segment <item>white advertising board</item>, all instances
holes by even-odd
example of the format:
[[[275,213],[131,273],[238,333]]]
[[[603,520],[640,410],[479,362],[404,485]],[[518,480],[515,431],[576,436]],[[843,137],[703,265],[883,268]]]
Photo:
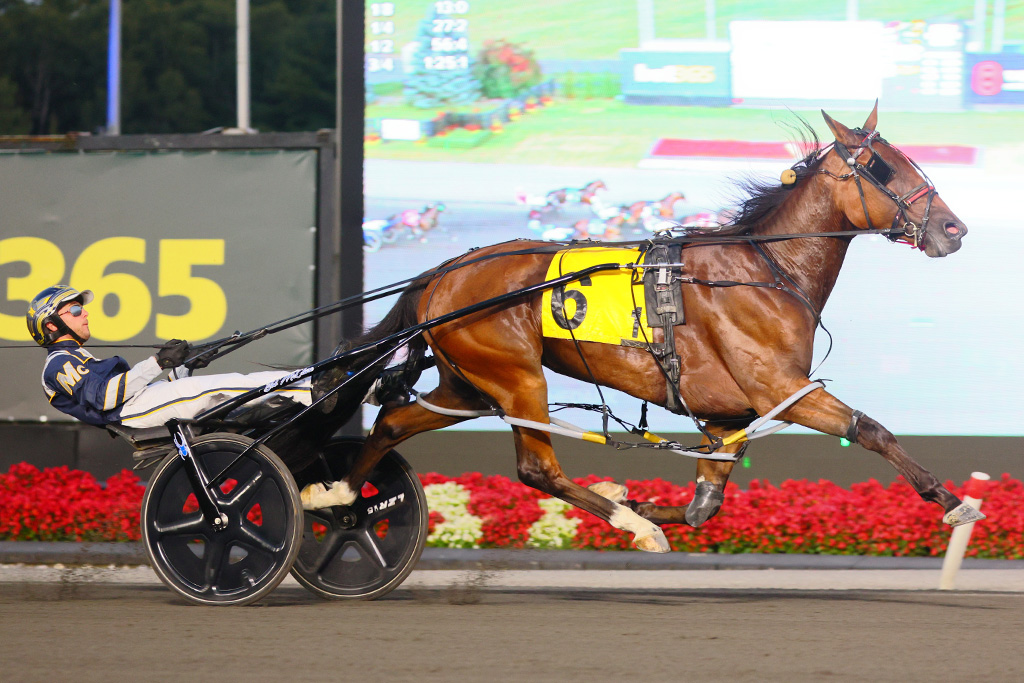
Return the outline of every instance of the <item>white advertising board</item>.
[[[730,23],[732,90],[734,99],[795,99],[857,101],[874,101],[882,93],[882,79],[887,61],[884,56],[883,23],[868,21],[838,22],[803,21],[735,21]]]

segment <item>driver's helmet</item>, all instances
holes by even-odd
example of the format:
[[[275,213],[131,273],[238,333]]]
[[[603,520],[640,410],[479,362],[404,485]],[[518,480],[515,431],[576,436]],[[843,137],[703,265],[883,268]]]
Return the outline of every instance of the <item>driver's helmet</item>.
[[[84,290],[80,292],[66,285],[55,285],[45,289],[36,296],[30,303],[26,317],[27,327],[32,338],[39,346],[46,346],[52,343],[59,337],[70,334],[77,339],[76,335],[69,329],[57,314],[61,306],[71,301],[75,301],[84,306],[93,300],[94,296],[92,290]],[[46,322],[52,322],[58,329],[54,331],[46,328]]]

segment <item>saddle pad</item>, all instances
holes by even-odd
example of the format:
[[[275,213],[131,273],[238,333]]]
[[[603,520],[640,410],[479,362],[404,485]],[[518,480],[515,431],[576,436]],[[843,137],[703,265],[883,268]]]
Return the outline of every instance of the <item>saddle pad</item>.
[[[632,281],[634,271],[625,269],[600,271],[567,284],[544,292],[542,309],[542,335],[548,337],[646,348],[647,341],[653,341],[653,333],[646,321],[644,290],[642,280]],[[549,266],[545,279],[550,280],[591,266],[612,263],[627,264],[644,262],[639,249],[590,247],[564,250],[556,253]]]

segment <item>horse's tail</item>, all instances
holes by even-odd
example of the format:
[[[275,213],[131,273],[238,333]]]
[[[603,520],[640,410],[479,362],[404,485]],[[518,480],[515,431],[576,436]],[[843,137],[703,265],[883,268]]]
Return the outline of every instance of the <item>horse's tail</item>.
[[[336,424],[344,423],[353,416],[363,400],[400,348],[397,342],[388,342],[388,346],[372,349],[339,363],[316,378],[313,384],[313,395],[317,398],[348,379],[347,384],[323,403],[323,412],[331,414],[331,421]],[[394,306],[379,323],[358,337],[342,342],[336,350],[335,355],[361,346],[375,344],[417,324],[417,307],[426,284],[424,280],[415,282],[405,289]],[[426,365],[423,360],[427,345],[422,335],[417,335],[406,344],[407,357],[403,364],[401,378],[404,386],[412,386]],[[359,373],[356,377],[349,379],[353,373]]]

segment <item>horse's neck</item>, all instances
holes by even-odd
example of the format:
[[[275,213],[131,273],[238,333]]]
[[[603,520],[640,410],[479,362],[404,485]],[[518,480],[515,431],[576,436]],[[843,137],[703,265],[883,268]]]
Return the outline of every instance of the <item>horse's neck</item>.
[[[799,286],[819,312],[823,309],[836,282],[849,246],[849,238],[798,238],[762,244],[765,250]],[[831,194],[815,179],[805,185],[793,190],[794,195],[755,228],[750,234],[775,235],[798,233],[828,233],[851,229],[850,225],[843,214],[833,204]]]

